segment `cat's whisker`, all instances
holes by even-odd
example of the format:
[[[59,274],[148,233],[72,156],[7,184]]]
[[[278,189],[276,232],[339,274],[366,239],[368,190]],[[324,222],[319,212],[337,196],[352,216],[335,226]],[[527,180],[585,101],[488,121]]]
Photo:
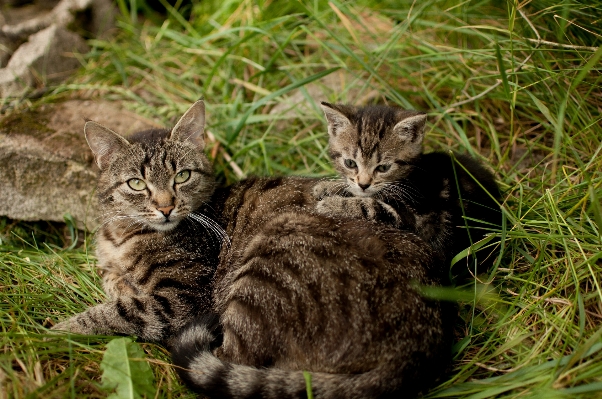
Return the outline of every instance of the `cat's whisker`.
[[[212,227],[222,236],[227,238],[227,235],[220,225],[207,216],[200,213],[191,213],[190,215],[194,217],[200,218],[202,221],[208,224]]]
[[[198,213],[191,212],[187,216],[197,221],[202,225],[206,227],[214,233],[217,237],[226,242],[229,247],[230,244],[230,239],[226,233],[221,226],[210,218],[205,215]]]
[[[200,221],[199,225],[200,224],[204,227],[210,230],[214,233],[214,236],[212,236],[212,240],[215,240],[219,247],[225,241],[229,246],[229,238],[223,234],[220,230],[206,221]],[[198,219],[195,220],[199,221]]]
[[[131,216],[123,215],[125,216],[114,216],[104,221],[98,228],[103,227],[108,224],[121,219],[128,219],[133,217]]]
[[[205,234],[209,230],[215,234],[209,234],[205,236],[215,245],[218,249],[222,243],[221,236],[220,238],[211,227],[191,216],[187,214],[186,220],[190,223],[197,234],[201,234],[201,228]]]

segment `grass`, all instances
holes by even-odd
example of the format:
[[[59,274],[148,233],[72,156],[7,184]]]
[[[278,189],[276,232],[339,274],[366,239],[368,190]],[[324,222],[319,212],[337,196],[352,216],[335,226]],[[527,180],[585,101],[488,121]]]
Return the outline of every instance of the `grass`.
[[[193,1],[168,10],[168,18],[128,12],[126,0],[120,2],[124,14],[111,41],[90,40],[91,52],[81,56],[82,71],[67,83],[54,88],[37,102],[53,102],[72,95],[125,101],[132,110],[169,125],[198,97],[205,96],[212,139],[208,149],[224,184],[252,174],[325,175],[333,172],[326,155],[326,127],[316,101],[392,104],[429,111],[428,149],[450,149],[470,153],[492,166],[504,191],[505,226],[497,234],[502,240],[502,254],[493,271],[466,288],[462,298],[453,363],[448,375],[426,397],[431,398],[585,398],[602,397],[602,130],[601,115],[602,2],[580,0],[519,2],[471,1],[308,1],[283,3],[272,1]],[[3,220],[0,253],[1,314],[0,397],[105,397],[99,382],[99,363],[108,338],[46,340],[46,326],[103,299],[94,267],[93,244],[89,235],[84,244],[69,250],[71,236],[42,224],[12,224]],[[169,366],[166,351],[155,345],[142,344],[152,364],[160,398],[190,397]],[[25,99],[16,109],[32,105]]]

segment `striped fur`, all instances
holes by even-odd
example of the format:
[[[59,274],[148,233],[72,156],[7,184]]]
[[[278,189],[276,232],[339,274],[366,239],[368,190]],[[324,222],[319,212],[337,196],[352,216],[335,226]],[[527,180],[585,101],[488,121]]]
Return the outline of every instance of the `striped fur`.
[[[172,130],[157,129],[137,133],[126,140],[109,129],[90,121],[86,122],[85,133],[100,170],[97,194],[103,213],[102,224],[97,233],[97,247],[98,267],[103,279],[103,287],[109,298],[107,302],[92,307],[54,326],[54,330],[65,330],[81,334],[119,334],[136,335],[148,341],[163,341],[180,329],[195,316],[211,309],[212,281],[223,236],[222,230],[205,215],[205,205],[211,198],[215,185],[211,165],[203,153],[204,105],[200,100],[188,110]],[[135,190],[127,183],[133,179],[141,180],[147,186],[141,190]],[[190,171],[188,179],[178,183],[175,176],[183,171]]]
[[[320,201],[317,207],[318,211],[324,214],[341,217],[359,217],[380,221],[415,232],[433,246],[447,263],[458,253],[483,238],[488,231],[500,227],[501,213],[496,202],[500,199],[499,190],[492,174],[474,159],[465,155],[454,154],[453,159],[449,154],[438,152],[423,154],[422,145],[427,114],[385,106],[352,107],[347,105],[322,103],[328,124],[329,140],[329,152],[334,166],[342,180],[321,182],[314,187],[314,194]],[[493,260],[489,257],[485,265]]]
[[[215,284],[214,300],[223,335],[220,346],[211,350],[211,329],[206,322],[198,322],[183,331],[172,348],[173,359],[181,376],[193,389],[212,398],[306,398],[304,370],[312,374],[312,388],[315,398],[380,398],[403,394],[410,397],[431,384],[448,360],[453,312],[440,303],[422,298],[416,285],[439,285],[443,278],[443,267],[435,261],[429,245],[413,234],[359,220],[336,220],[315,212],[316,201],[311,191],[317,180],[294,178],[273,178],[269,179],[248,179],[231,188],[225,201],[223,216],[232,245],[222,251]]]

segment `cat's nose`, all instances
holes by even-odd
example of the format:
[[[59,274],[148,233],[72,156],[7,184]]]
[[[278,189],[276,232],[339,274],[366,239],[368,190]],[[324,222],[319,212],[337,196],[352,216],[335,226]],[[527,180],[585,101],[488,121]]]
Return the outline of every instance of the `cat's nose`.
[[[175,207],[176,206],[170,205],[168,206],[157,207],[156,209],[160,211],[165,217],[169,216],[171,212]]]
[[[370,183],[366,184],[362,184],[358,183],[358,186],[364,191],[368,188],[370,187]]]

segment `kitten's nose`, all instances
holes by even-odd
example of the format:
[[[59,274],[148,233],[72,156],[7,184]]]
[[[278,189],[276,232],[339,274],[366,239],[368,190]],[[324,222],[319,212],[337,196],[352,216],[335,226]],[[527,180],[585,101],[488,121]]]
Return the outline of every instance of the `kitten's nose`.
[[[368,188],[370,187],[370,183],[366,184],[364,184],[358,183],[358,186],[364,191]]]
[[[175,207],[176,206],[170,205],[169,206],[157,207],[156,209],[160,211],[165,217],[169,216],[171,212]]]

